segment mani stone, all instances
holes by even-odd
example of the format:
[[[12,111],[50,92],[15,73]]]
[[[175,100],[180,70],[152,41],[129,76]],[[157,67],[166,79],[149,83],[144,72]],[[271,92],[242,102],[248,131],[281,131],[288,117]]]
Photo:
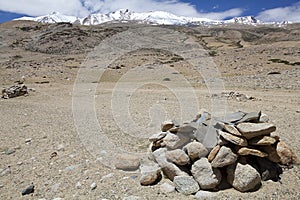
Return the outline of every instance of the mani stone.
[[[240,155],[244,155],[243,156],[247,155],[251,155],[261,157],[267,157],[268,155],[269,154],[260,151],[256,149],[246,148],[248,147],[243,147],[239,149],[237,153]]]
[[[246,122],[248,123],[241,123],[237,125],[237,129],[242,133],[242,135],[248,139],[250,139],[259,136],[263,135],[267,135],[276,130],[276,128],[273,124],[269,123],[250,123]]]
[[[165,132],[172,128],[174,126],[174,122],[172,121],[166,121],[161,124],[161,128],[162,132]]]
[[[181,166],[184,165],[188,164],[190,161],[189,157],[183,150],[179,149],[175,149],[175,150],[168,151],[166,152],[166,156],[167,160],[172,162],[176,164]]]
[[[208,161],[210,162],[214,159],[221,147],[222,146],[218,145],[214,147],[211,151],[208,156]]]
[[[212,189],[218,186],[218,185],[221,181],[221,174],[220,170],[216,168],[212,168],[211,164],[208,162],[207,158],[199,158],[201,159],[197,161],[192,165],[191,172],[194,178],[199,184],[201,189]]]
[[[214,168],[227,166],[228,165],[235,163],[238,157],[235,153],[233,153],[231,149],[225,146],[222,146],[218,152],[216,156],[213,160],[211,164]]]
[[[236,136],[233,135],[229,133],[218,130],[218,133],[226,140],[236,145],[241,146],[247,146],[248,144],[246,139]]]
[[[198,183],[194,179],[192,176],[175,176],[173,181],[175,185],[175,188],[181,193],[185,195],[190,195],[195,193],[200,190]]]
[[[205,157],[208,153],[208,151],[202,143],[195,141],[192,142],[186,145],[183,149],[188,155],[191,159],[192,160],[199,159],[197,158]]]
[[[248,143],[251,145],[256,145],[254,146],[259,145],[257,146],[262,145],[271,145],[275,143],[276,141],[276,139],[272,137],[266,136],[260,136],[258,137],[252,138]]]
[[[248,164],[242,164],[238,162],[234,164],[227,167],[227,179],[230,184],[236,189],[239,191],[244,192],[250,191],[255,189],[259,186],[261,185],[261,179],[260,175],[256,170],[255,168]]]

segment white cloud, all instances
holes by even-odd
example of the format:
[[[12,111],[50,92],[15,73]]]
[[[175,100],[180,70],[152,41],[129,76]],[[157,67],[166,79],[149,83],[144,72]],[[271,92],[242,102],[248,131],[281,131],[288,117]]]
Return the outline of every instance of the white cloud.
[[[257,18],[263,21],[270,22],[272,21],[277,22],[287,21],[296,22],[300,22],[300,2],[297,3],[291,6],[286,7],[282,7],[266,10],[258,14]]]
[[[81,17],[85,16],[92,12],[98,12],[105,13],[125,8],[136,12],[157,11],[155,10],[170,12],[177,15],[181,16],[204,17],[212,19],[222,19],[230,17],[240,16],[243,11],[237,8],[228,10],[223,12],[214,12],[208,13],[198,12],[195,7],[195,6],[189,3],[180,2],[179,0],[110,0],[2,0],[0,3],[0,10],[12,12],[21,13],[33,16],[43,15],[48,14],[54,11],[57,11],[66,15],[71,15]]]

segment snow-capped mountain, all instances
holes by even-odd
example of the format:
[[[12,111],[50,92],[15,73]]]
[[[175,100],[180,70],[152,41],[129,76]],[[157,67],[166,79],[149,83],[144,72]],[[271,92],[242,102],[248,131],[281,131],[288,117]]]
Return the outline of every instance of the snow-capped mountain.
[[[48,23],[67,22],[80,24],[85,25],[96,25],[108,22],[115,22],[113,21],[126,22],[133,21],[141,23],[154,24],[177,25],[185,25],[189,24],[200,25],[206,25],[221,24],[230,23],[253,24],[258,24],[263,23],[252,16],[240,17],[236,17],[232,19],[228,20],[213,20],[205,18],[190,17],[178,16],[167,12],[161,11],[144,12],[140,13],[134,12],[127,9],[122,9],[114,12],[106,13],[108,14],[95,13],[83,18],[79,18],[72,16],[68,16],[55,12],[51,14],[43,16],[35,17],[23,17],[14,20],[30,20],[44,23]]]

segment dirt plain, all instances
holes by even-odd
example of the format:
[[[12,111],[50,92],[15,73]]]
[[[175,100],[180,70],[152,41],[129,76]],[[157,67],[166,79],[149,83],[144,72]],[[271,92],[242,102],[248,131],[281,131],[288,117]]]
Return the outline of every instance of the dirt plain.
[[[160,191],[160,185],[168,180],[164,179],[157,185],[144,187],[139,184],[139,172],[125,172],[113,169],[102,164],[94,153],[89,151],[76,127],[74,116],[74,86],[80,70],[86,63],[89,53],[105,39],[126,31],[138,28],[146,28],[151,25],[133,24],[106,24],[92,27],[73,25],[65,23],[53,24],[45,24],[23,21],[14,21],[0,24],[0,86],[5,89],[24,76],[26,85],[36,90],[25,96],[9,99],[0,99],[0,134],[1,138],[0,149],[0,199],[52,199],[56,198],[73,199],[194,199],[194,196],[185,196],[176,192],[165,194]],[[291,24],[284,27],[235,25],[204,27],[200,26],[187,27],[169,26],[160,26],[185,35],[189,39],[197,42],[213,61],[221,76],[225,92],[234,91],[254,97],[253,100],[238,101],[234,99],[226,99],[226,113],[240,110],[248,112],[260,110],[268,115],[277,128],[276,132],[293,150],[299,159],[300,155],[300,124],[300,24]],[[212,93],[207,87],[207,78],[201,72],[182,57],[169,51],[152,48],[143,48],[128,53],[114,60],[106,59],[108,63],[101,78],[88,83],[88,87],[94,87],[95,111],[104,135],[118,147],[130,152],[147,152],[149,141],[145,138],[132,136],[119,127],[112,111],[112,101],[117,83],[139,81],[146,84],[132,92],[129,87],[123,91],[130,96],[129,107],[130,115],[135,123],[143,127],[152,126],[153,130],[159,131],[160,122],[165,119],[175,119],[179,121],[192,120],[200,107],[210,111],[213,100]],[[258,191],[247,193],[241,193],[233,189],[214,191],[214,199],[300,199],[300,167],[297,163],[293,168],[284,170],[280,182],[266,181]],[[193,89],[198,105],[182,119],[178,97],[176,91],[185,90],[180,76],[184,76]],[[21,191],[32,183],[36,186],[33,195],[22,196]],[[135,71],[136,78],[121,79],[138,66],[144,66]],[[165,66],[167,70],[159,74],[154,73],[157,66]],[[95,182],[98,187],[92,191],[90,185]],[[189,103],[193,96],[183,97]],[[7,154],[13,148],[15,152]],[[149,79],[155,84],[148,84]],[[165,83],[169,84],[170,88],[165,87]],[[151,115],[159,116],[152,119]],[[159,108],[164,108],[164,113]]]

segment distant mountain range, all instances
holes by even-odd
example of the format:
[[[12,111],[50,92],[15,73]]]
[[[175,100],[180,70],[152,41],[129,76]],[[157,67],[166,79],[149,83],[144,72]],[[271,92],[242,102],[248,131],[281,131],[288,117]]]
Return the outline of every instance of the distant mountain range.
[[[55,12],[47,15],[36,17],[23,17],[14,20],[27,20],[40,22],[45,23],[49,23],[68,22],[76,24],[87,25],[96,25],[108,22],[132,22],[150,24],[180,25],[213,25],[231,23],[235,23],[252,25],[261,24],[284,24],[289,23],[285,21],[280,23],[270,22],[266,23],[259,20],[252,16],[238,17],[228,20],[213,20],[205,18],[187,17],[181,16],[177,16],[168,12],[160,11],[143,12],[141,13],[134,12],[127,9],[121,9],[114,12],[106,13],[108,14],[95,13],[83,18],[80,18],[72,16],[68,16]]]

